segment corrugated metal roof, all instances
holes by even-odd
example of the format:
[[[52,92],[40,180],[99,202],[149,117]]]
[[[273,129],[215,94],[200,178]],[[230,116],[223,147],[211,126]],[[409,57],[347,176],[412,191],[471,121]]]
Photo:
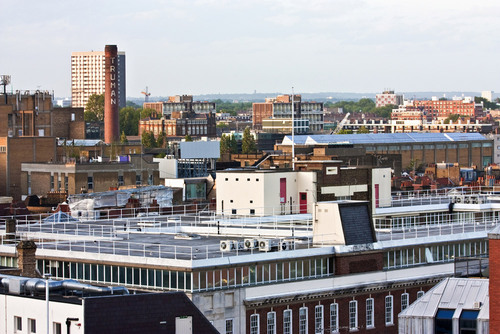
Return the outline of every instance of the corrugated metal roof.
[[[295,135],[294,140],[296,145],[302,145],[307,144],[311,145],[318,144],[359,144],[408,143],[442,142],[465,141],[485,141],[490,140],[478,133],[380,133],[378,134],[356,134],[324,135]],[[292,141],[290,135],[284,137],[283,141],[283,145],[291,145]]]
[[[459,317],[462,310],[472,310],[477,309],[474,304],[476,302],[481,302],[481,306],[478,319],[489,319],[489,279],[457,278],[447,278],[431,289],[422,297],[416,301],[399,314],[399,318],[433,318],[439,309],[455,309],[454,317]]]

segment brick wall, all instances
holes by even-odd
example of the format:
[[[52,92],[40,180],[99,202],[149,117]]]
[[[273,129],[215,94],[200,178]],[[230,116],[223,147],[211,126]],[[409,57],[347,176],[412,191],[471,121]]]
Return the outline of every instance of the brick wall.
[[[500,313],[496,311],[500,309],[500,290],[496,281],[500,279],[500,235],[495,233],[494,235],[490,234],[489,245],[489,271],[490,276],[489,293],[489,312],[490,320],[489,318],[490,333],[495,334],[500,333]]]
[[[335,275],[342,275],[365,272],[383,270],[383,252],[377,252],[375,253],[366,253],[355,255],[349,255],[341,254],[336,256],[335,261]]]

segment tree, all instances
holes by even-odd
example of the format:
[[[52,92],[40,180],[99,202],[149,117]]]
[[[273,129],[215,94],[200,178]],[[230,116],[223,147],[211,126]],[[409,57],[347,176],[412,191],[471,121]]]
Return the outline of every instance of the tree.
[[[237,153],[237,143],[234,134],[228,135],[230,134],[224,134],[221,136],[220,145],[220,150],[221,154],[227,153],[231,153],[233,154]]]
[[[127,136],[126,136],[124,131],[122,131],[120,138],[120,143],[123,144],[127,144],[128,142]]]
[[[158,117],[156,110],[155,110],[151,108],[146,108],[144,109],[140,109],[140,118],[142,119],[150,117]]]
[[[85,121],[89,122],[104,121],[104,94],[96,95],[98,94],[91,94],[89,98],[85,107],[84,116]]]
[[[184,139],[185,139],[186,142],[192,142],[193,140],[190,134],[187,134]]]
[[[228,127],[228,124],[224,122],[221,122],[217,123],[216,127],[219,129],[223,129]]]
[[[351,134],[353,133],[352,130],[348,129],[343,129],[339,131],[338,134]]]
[[[460,115],[458,114],[450,114],[444,121],[443,123],[445,124],[456,123],[460,117]]]
[[[370,133],[370,132],[365,126],[361,126],[358,130],[357,133],[359,134],[363,134]]]
[[[483,107],[486,109],[496,109],[498,108],[497,101],[493,102],[491,102],[485,98],[481,97],[474,97],[474,102],[477,103],[483,103]],[[497,99],[498,101],[498,98]]]
[[[165,146],[166,140],[166,136],[164,132],[160,132],[157,139],[156,140],[156,146],[160,148],[164,148]]]
[[[120,129],[127,135],[133,136],[138,135],[138,129],[140,114],[141,109],[137,109],[133,107],[128,106],[121,109],[119,115],[119,119]]]
[[[242,144],[242,152],[243,154],[256,153],[257,151],[256,143],[254,138],[250,132],[250,128],[246,127],[243,133]]]
[[[142,134],[141,138],[142,142],[142,145],[147,148],[152,148],[156,147],[156,141],[153,133],[149,131],[144,131]]]

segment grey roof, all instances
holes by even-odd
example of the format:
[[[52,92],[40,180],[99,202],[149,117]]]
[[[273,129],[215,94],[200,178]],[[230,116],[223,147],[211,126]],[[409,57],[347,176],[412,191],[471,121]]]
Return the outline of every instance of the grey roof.
[[[399,314],[399,318],[433,318],[439,309],[455,309],[454,317],[459,317],[462,310],[472,310],[477,309],[474,304],[476,302],[481,302],[480,311],[478,315],[478,319],[489,319],[489,279],[458,278],[447,278],[427,292],[424,296],[420,298]]]
[[[433,142],[476,141],[488,141],[490,140],[478,133],[380,133],[376,134],[355,134],[323,135],[294,135],[294,143],[300,145],[329,144],[364,144],[417,143]],[[291,145],[292,142],[290,134],[283,139],[282,145]]]

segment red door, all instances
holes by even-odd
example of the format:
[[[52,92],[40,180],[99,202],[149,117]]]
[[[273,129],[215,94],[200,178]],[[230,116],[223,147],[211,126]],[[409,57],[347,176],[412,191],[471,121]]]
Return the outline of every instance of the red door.
[[[299,203],[300,213],[307,213],[307,194],[306,192],[302,192],[300,193],[299,194],[299,198],[300,196]]]

